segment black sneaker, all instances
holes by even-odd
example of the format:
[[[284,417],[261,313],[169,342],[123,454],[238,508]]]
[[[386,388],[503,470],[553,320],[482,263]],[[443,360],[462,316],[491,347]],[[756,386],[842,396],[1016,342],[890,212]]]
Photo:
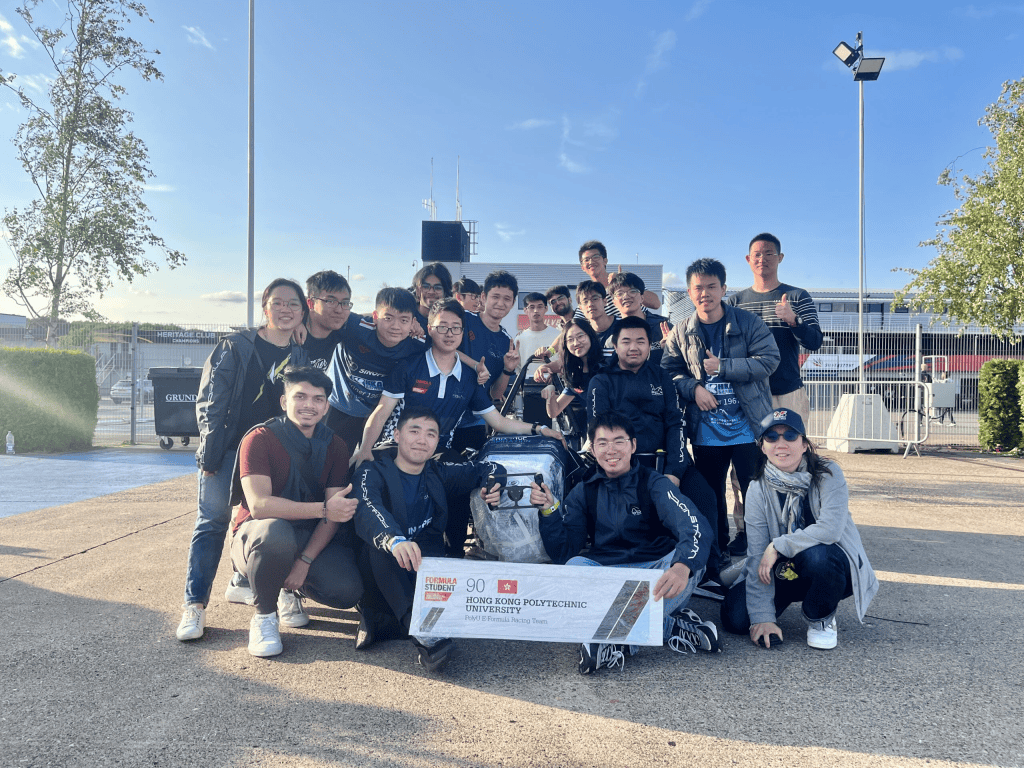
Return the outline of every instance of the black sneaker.
[[[361,616],[360,622],[355,635],[355,650],[365,650],[375,643],[376,639],[376,635],[374,628],[365,616]]]
[[[741,557],[747,555],[747,537],[745,531],[739,531],[728,546],[728,550],[729,554],[737,557]]]
[[[429,647],[414,640],[418,653],[417,663],[424,667],[427,671],[432,673],[442,670],[448,663],[456,648],[454,641],[446,638]]]
[[[625,652],[626,647],[621,645],[593,643],[589,644],[581,644],[580,651],[579,672],[584,675],[589,674],[602,667],[613,668],[617,665],[621,671],[624,667]]]
[[[668,642],[669,648],[679,653],[696,653],[698,649],[710,652],[719,652],[721,648],[716,626],[710,621],[702,620],[700,616],[690,609],[685,608],[677,611],[672,616],[675,620],[675,624]]]

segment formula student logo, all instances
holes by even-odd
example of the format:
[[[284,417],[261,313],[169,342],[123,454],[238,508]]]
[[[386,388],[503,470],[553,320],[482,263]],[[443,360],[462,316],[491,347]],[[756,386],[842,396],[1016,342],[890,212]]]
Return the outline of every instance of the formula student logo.
[[[425,583],[424,600],[431,601],[447,601],[455,590],[457,583],[457,579],[453,577],[425,577]]]

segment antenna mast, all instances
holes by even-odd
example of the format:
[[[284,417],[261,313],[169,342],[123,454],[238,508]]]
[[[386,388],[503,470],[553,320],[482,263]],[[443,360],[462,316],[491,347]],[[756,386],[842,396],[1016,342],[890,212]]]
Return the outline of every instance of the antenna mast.
[[[457,155],[457,173],[456,196],[456,212],[455,221],[462,222],[462,208],[460,200],[459,187],[459,173],[460,157]]]
[[[430,221],[436,221],[436,205],[433,199],[433,158],[431,158],[430,190],[430,194],[429,198],[422,201],[423,206],[430,212]]]

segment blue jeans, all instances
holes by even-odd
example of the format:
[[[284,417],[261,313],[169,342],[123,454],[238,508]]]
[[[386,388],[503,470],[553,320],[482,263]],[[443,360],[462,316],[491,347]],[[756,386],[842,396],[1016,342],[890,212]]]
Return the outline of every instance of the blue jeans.
[[[196,603],[208,604],[214,578],[216,574],[231,516],[230,498],[233,469],[238,447],[226,452],[219,470],[212,476],[205,475],[202,470],[198,470],[198,510],[189,550],[184,598],[185,604]]]
[[[696,586],[700,581],[706,569],[702,569],[691,574],[683,591],[672,599],[665,598],[663,608],[663,639],[667,640],[671,635],[675,624],[672,614],[686,606]],[[648,569],[664,571],[671,567],[675,552],[673,549],[659,560],[639,563],[627,563],[610,566],[604,566],[600,563],[582,556],[576,556],[568,560],[565,564],[573,566],[591,566]]]
[[[840,546],[834,543],[814,545],[796,555],[791,559],[798,578],[792,581],[782,580],[773,577],[775,591],[774,600],[776,619],[794,602],[801,602],[804,616],[808,621],[818,621],[833,615],[841,600],[852,596],[853,592],[849,560]],[[731,633],[742,634],[747,632],[751,624],[746,606],[746,584],[745,579],[728,590],[721,609],[722,626]]]

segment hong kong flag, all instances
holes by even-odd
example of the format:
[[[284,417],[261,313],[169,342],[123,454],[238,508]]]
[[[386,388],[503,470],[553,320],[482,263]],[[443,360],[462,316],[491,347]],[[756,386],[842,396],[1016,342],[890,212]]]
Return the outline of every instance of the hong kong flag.
[[[498,579],[498,590],[499,594],[517,594],[518,588],[518,584],[517,580],[506,580]]]

